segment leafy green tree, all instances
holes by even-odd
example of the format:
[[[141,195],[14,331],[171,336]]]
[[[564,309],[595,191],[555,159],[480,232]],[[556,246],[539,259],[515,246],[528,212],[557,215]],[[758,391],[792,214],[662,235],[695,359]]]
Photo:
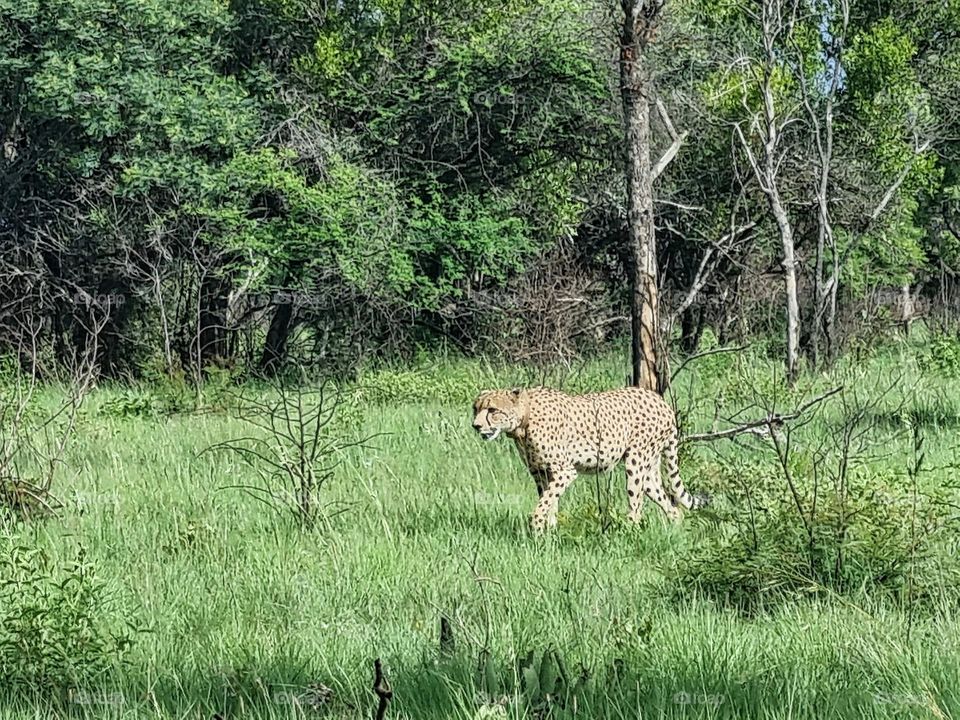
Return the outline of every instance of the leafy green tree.
[[[0,70],[6,94],[2,112],[5,188],[2,211],[9,221],[2,242],[16,252],[16,262],[31,269],[32,291],[55,320],[52,340],[61,355],[86,342],[77,297],[121,297],[108,329],[104,363],[108,372],[119,362],[127,323],[138,313],[138,287],[127,267],[148,254],[144,226],[154,236],[170,229],[159,220],[169,216],[184,185],[200,185],[206,168],[228,160],[236,148],[252,143],[258,130],[257,110],[240,84],[217,68],[226,58],[220,38],[230,30],[232,19],[221,3],[200,0],[183,5],[155,0],[147,3],[76,0],[19,3],[6,0],[0,4]],[[158,254],[171,254],[188,230],[182,226],[170,238],[154,244]],[[132,179],[153,189],[148,203],[130,193]]]
[[[409,198],[409,227],[420,265],[450,299],[483,279],[499,280],[524,258],[571,232],[584,212],[575,190],[606,165],[609,143],[618,126],[612,113],[608,72],[594,46],[595,34],[589,23],[590,4],[568,0],[461,3],[394,0],[370,4],[345,2],[330,10],[318,33],[313,53],[297,62],[303,76],[330,107],[330,123],[353,132],[364,149],[365,162],[395,174],[397,184]]]
[[[232,312],[240,285],[244,291],[293,283],[295,275],[327,260],[326,269],[337,281],[369,289],[369,277],[386,264],[389,289],[396,291],[414,282],[410,255],[385,239],[398,222],[385,222],[373,233],[375,223],[397,205],[392,188],[347,158],[329,133],[312,132],[310,140],[322,148],[311,159],[326,166],[322,172],[309,168],[282,137],[264,149],[261,140],[287,109],[268,61],[247,64],[231,55],[239,28],[235,16],[220,2],[101,2],[97,0],[64,0],[54,3],[0,4],[5,53],[0,62],[8,95],[2,120],[5,182],[3,243],[16,252],[15,264],[30,267],[34,295],[52,286],[53,341],[61,355],[83,345],[85,328],[76,298],[115,297],[103,361],[106,372],[120,371],[139,356],[138,347],[164,347],[166,365],[187,364],[196,368],[231,353]],[[271,330],[272,345],[263,356],[275,355],[285,333]],[[10,294],[23,296],[22,288],[10,286]]]
[[[843,290],[864,286],[862,274],[848,288],[844,275],[850,262],[875,268],[869,282],[892,283],[910,274],[918,262],[916,233],[908,230],[916,205],[913,198],[931,188],[936,176],[928,104],[914,64],[917,44],[888,15],[872,16],[860,2],[783,2],[771,0],[760,8],[751,3],[706,4],[699,8],[713,37],[715,73],[706,83],[713,116],[731,127],[756,188],[767,200],[781,243],[788,312],[788,367],[795,368],[802,338],[816,361],[824,335],[830,357],[836,352],[835,320]],[[815,291],[802,303],[798,284],[790,275],[805,270]]]

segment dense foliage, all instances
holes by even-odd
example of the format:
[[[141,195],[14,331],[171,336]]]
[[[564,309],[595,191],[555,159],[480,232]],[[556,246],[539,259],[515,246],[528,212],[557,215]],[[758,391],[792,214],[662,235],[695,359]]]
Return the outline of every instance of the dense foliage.
[[[618,7],[593,0],[474,2],[387,0],[317,4],[296,0],[53,0],[0,0],[0,350],[48,372],[96,345],[105,374],[200,373],[212,363],[273,370],[291,355],[341,368],[366,357],[390,356],[443,342],[471,352],[499,345],[517,353],[544,342],[540,326],[517,318],[587,308],[549,349],[560,353],[624,330],[624,193],[615,29]],[[776,67],[762,68],[762,28],[754,2],[675,1],[651,50],[658,98],[687,139],[657,185],[661,274],[670,298],[663,312],[681,323],[684,349],[693,350],[705,326],[725,338],[765,332],[778,326],[775,229],[748,164],[760,99],[757,78],[770,71],[781,123],[782,190],[794,215],[808,337],[816,332],[816,281],[836,261],[840,320],[883,316],[904,295],[949,309],[960,252],[956,97],[960,97],[960,4],[901,0],[848,3],[820,0],[801,2],[794,22],[775,39]],[[817,132],[828,100],[834,120],[829,203],[835,243],[817,251]],[[556,289],[545,307],[532,306],[524,274],[538,269],[538,288]],[[877,218],[870,213],[890,187],[896,190]],[[665,127],[656,127],[655,150],[670,143]],[[701,278],[694,302],[682,302]]]

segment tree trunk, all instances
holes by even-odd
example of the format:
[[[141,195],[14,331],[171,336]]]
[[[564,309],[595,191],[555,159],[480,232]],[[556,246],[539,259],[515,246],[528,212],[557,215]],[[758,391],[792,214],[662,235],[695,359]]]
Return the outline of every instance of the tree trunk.
[[[640,0],[623,0],[624,22],[621,36],[620,57],[621,92],[625,127],[625,166],[627,182],[627,244],[630,254],[632,381],[634,385],[657,391],[664,390],[662,379],[667,373],[661,373],[656,243],[653,208],[653,182],[650,152],[650,108],[652,92],[650,76],[643,63],[643,53],[649,41],[662,4]]]
[[[784,284],[786,296],[787,343],[786,354],[786,374],[787,382],[792,385],[797,379],[800,318],[794,240],[791,223],[785,209],[780,201],[778,192],[774,189],[769,195],[771,210],[776,220],[782,244],[782,264],[784,271]]]
[[[266,375],[271,376],[275,375],[280,369],[287,356],[287,348],[290,335],[293,328],[293,305],[291,301],[278,304],[271,320],[260,362],[260,371]]]
[[[697,307],[688,307],[681,315],[681,334],[680,343],[683,353],[688,356],[696,354],[702,334],[704,325],[704,314],[701,308]]]
[[[213,272],[207,272],[202,279],[199,292],[196,342],[197,340],[196,358],[199,370],[212,361],[227,359],[227,338],[228,330],[226,317],[228,286],[227,281]]]
[[[778,116],[774,94],[774,77],[781,62],[776,44],[778,38],[791,27],[799,5],[794,2],[790,18],[785,17],[784,7],[779,0],[764,0],[762,4],[762,40],[764,48],[764,60],[761,86],[763,109],[762,119],[758,116],[754,125],[762,133],[763,153],[761,159],[755,156],[750,141],[738,123],[735,129],[778,228],[782,249],[781,263],[784,271],[784,285],[786,297],[786,378],[791,386],[797,379],[800,321],[794,236],[790,218],[780,193],[778,174],[781,166],[780,131],[788,122]]]
[[[828,307],[832,297],[831,284],[824,275],[825,253],[828,247],[835,251],[831,221],[829,215],[828,199],[830,163],[832,159],[832,117],[828,107],[827,132],[826,146],[821,153],[820,183],[818,189],[818,232],[814,273],[814,305],[810,320],[810,357],[813,367],[819,369],[824,361],[825,346],[830,344],[830,339],[826,338]]]
[[[835,258],[833,276],[829,288],[829,299],[826,310],[825,331],[826,354],[828,364],[832,364],[836,359],[839,353],[839,346],[836,336],[836,321],[838,309],[838,301],[840,277],[839,270],[839,260]]]
[[[778,184],[780,131],[780,120],[777,115],[774,97],[773,82],[777,61],[774,45],[776,36],[783,30],[780,7],[768,0],[763,4],[763,38],[766,60],[763,77],[764,130],[764,153],[762,170],[751,160],[762,186],[777,226],[782,246],[782,262],[786,300],[786,320],[787,327],[785,367],[787,383],[792,385],[797,378],[800,323],[794,236],[790,218],[781,197]]]
[[[814,104],[804,89],[804,102],[813,128],[819,163],[819,180],[817,188],[818,230],[814,276],[814,306],[810,323],[811,358],[813,367],[818,369],[833,361],[831,348],[833,344],[832,334],[835,317],[835,308],[831,310],[836,300],[834,285],[839,283],[838,265],[834,263],[835,271],[829,279],[825,275],[825,254],[828,249],[836,258],[837,250],[830,214],[829,201],[834,145],[834,105],[843,72],[843,50],[847,34],[850,12],[850,0],[840,0],[838,9],[843,22],[839,33],[829,35],[824,49],[828,62],[832,62],[831,79],[826,94],[822,122],[818,116]]]
[[[905,282],[901,288],[901,330],[904,336],[909,338],[911,326],[915,315],[914,300],[909,282]]]

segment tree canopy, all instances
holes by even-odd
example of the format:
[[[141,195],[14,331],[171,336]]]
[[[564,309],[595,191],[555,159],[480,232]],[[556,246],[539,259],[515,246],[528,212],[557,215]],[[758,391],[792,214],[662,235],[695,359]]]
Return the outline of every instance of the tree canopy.
[[[102,372],[140,374],[150,367],[198,370],[213,362],[240,362],[266,369],[287,357],[296,339],[313,359],[336,364],[448,342],[473,353],[513,333],[527,273],[550,266],[558,288],[585,273],[596,280],[571,303],[604,299],[607,336],[624,329],[615,321],[626,301],[623,246],[625,207],[615,5],[595,0],[502,1],[384,0],[320,4],[291,0],[0,0],[0,351],[49,369],[80,351],[99,327]],[[776,150],[779,187],[795,231],[806,335],[815,335],[821,289],[834,283],[841,314],[877,289],[905,286],[938,298],[960,264],[960,2],[806,0],[770,3],[785,19],[767,56],[757,2],[676,0],[669,4],[650,57],[655,97],[687,139],[655,187],[661,285],[670,291],[662,312],[681,321],[687,351],[708,325],[720,335],[769,331],[767,278],[780,262],[775,226],[748,163],[761,151],[764,77],[769,78],[781,133]],[[818,243],[818,188],[826,177],[829,243]],[[656,120],[654,145],[666,147],[671,128]],[[830,157],[816,151],[830,122]]]

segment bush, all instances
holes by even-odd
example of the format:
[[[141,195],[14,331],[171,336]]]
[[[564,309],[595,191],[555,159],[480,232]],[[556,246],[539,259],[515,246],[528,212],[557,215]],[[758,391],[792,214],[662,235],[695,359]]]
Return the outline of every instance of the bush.
[[[472,372],[468,366],[456,368],[445,368],[441,371],[419,370],[392,370],[388,369],[373,371],[362,374],[356,383],[352,395],[355,400],[375,404],[431,403],[452,404],[470,404],[479,392],[487,386],[477,373]]]
[[[98,580],[81,549],[73,561],[62,564],[55,563],[45,551],[20,545],[10,537],[0,537],[0,685],[21,690],[44,691],[77,688],[88,685],[117,663],[122,661],[138,630],[128,620],[102,582]]]
[[[211,446],[207,450],[224,450],[234,453],[259,477],[260,482],[235,486],[277,510],[291,511],[303,528],[310,528],[344,509],[342,503],[320,504],[323,488],[334,476],[334,469],[339,465],[341,453],[350,448],[363,447],[368,437],[356,436],[362,426],[362,412],[352,398],[344,398],[339,388],[332,381],[313,386],[305,382],[291,384],[277,377],[272,387],[234,397],[238,419],[247,425],[250,432],[244,436],[223,441]]]
[[[100,410],[104,416],[116,418],[155,418],[166,415],[193,412],[202,408],[218,411],[228,410],[235,398],[235,389],[240,383],[242,372],[236,369],[209,364],[204,370],[203,384],[198,388],[190,383],[182,372],[170,376],[158,375],[147,385],[140,387],[125,387],[114,396],[104,402]]]
[[[925,373],[939,375],[952,378],[960,377],[960,337],[946,334],[937,334],[932,337],[925,348],[918,357],[918,361],[921,368]]]
[[[783,479],[759,466],[714,468],[716,500],[712,514],[719,522],[719,529],[704,536],[695,554],[668,570],[677,595],[700,595],[749,615],[788,601],[829,593],[856,593],[862,590],[900,600],[922,603],[940,598],[944,585],[960,582],[960,567],[943,561],[957,525],[944,509],[947,489],[914,495],[905,478],[862,472],[850,476],[848,489],[842,490],[821,477],[814,506],[811,464],[800,459],[793,469],[805,514],[801,515]],[[811,519],[810,508],[817,508]]]
[[[103,416],[114,418],[152,418],[161,414],[163,409],[162,404],[157,396],[152,393],[129,388],[127,388],[103,402],[100,411]]]

